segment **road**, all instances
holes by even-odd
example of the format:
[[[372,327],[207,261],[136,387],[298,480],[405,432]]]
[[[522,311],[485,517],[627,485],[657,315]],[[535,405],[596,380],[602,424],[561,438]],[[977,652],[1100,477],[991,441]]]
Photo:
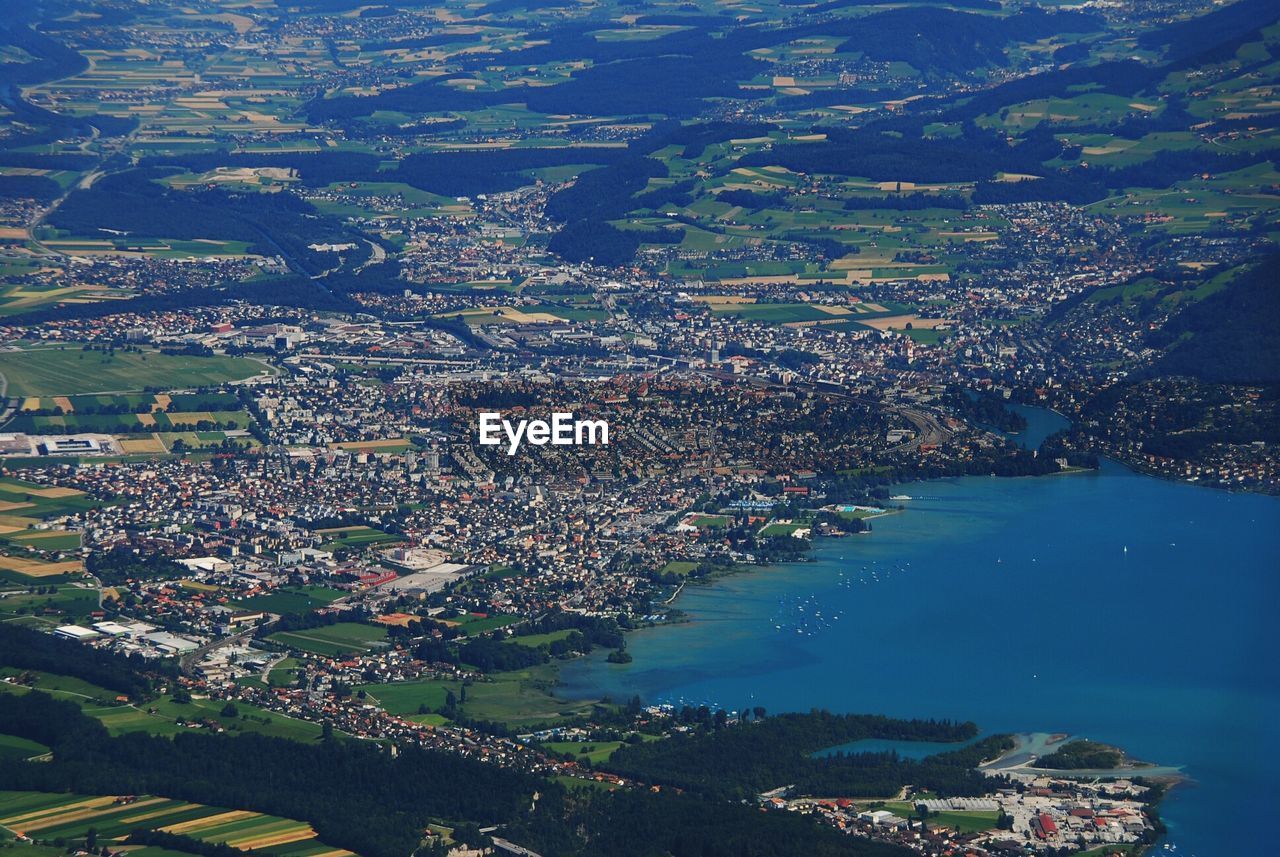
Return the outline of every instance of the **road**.
[[[364,239],[371,249],[371,255],[366,261],[357,268],[357,271],[362,270],[370,266],[384,262],[387,258],[386,250],[382,246],[375,242],[368,239]]]
[[[0,400],[3,404],[3,408],[0,412],[0,426],[7,424],[14,414],[19,403],[16,398],[11,401],[7,396],[8,381],[4,374],[0,372]]]
[[[188,673],[192,670],[193,666],[211,652],[223,647],[237,643],[253,635],[258,629],[258,625],[252,625],[247,628],[232,635],[214,640],[180,656],[179,660],[182,671]]]

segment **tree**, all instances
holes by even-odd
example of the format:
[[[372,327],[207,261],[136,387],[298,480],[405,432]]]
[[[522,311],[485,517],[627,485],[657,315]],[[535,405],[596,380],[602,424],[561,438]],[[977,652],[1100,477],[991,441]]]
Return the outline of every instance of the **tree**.
[[[238,717],[239,713],[237,708],[230,700],[221,710],[220,715],[225,718],[233,718]]]

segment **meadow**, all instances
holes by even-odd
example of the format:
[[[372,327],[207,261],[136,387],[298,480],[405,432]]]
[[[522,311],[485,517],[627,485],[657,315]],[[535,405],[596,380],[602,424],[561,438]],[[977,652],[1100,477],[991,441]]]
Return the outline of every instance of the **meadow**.
[[[352,857],[351,852],[326,846],[317,839],[315,831],[307,823],[250,811],[228,809],[150,795],[98,796],[21,791],[0,791],[0,825],[17,833],[42,841],[83,839],[92,828],[100,842],[122,842],[135,828],[161,830],[213,843],[224,843],[234,848],[291,857]]]
[[[267,371],[261,363],[243,358],[224,356],[179,356],[150,351],[140,353],[120,352],[111,355],[67,347],[40,347],[0,353],[0,372],[8,381],[8,396],[63,396],[108,391],[137,391],[149,388],[177,389],[218,384],[250,377]]]
[[[444,706],[448,692],[452,692],[460,703],[459,708],[470,718],[501,722],[512,728],[525,729],[544,724],[552,724],[590,712],[594,702],[578,700],[567,701],[551,695],[559,677],[557,665],[553,663],[507,672],[497,673],[467,686],[465,703],[462,699],[461,682],[435,679],[365,685],[361,686],[370,699],[392,713],[422,722],[419,718],[429,716],[417,714],[421,706],[433,711]]]
[[[998,812],[972,811],[942,811],[929,813],[929,826],[934,829],[945,827],[953,829],[961,833],[979,832],[995,828],[998,817]],[[884,808],[904,818],[915,816],[915,806],[908,802],[888,802]]]
[[[235,716],[223,716],[224,702],[205,698],[194,698],[189,702],[176,702],[167,696],[134,705],[121,703],[116,692],[70,676],[4,667],[0,672],[0,694],[8,693],[21,694],[36,690],[79,704],[86,714],[100,721],[112,735],[139,733],[161,736],[170,736],[193,729],[210,729],[235,734],[251,733],[302,741],[319,740],[322,730],[320,724],[291,718],[247,703],[237,702]],[[22,677],[26,684],[17,684],[11,680]]]
[[[37,742],[16,736],[0,733],[0,762],[12,760],[23,760],[42,755],[49,752],[49,748]]]
[[[321,586],[301,586],[288,588],[278,588],[267,593],[256,595],[238,602],[236,606],[241,609],[255,611],[259,610],[280,614],[303,614],[319,607],[326,606],[345,594],[341,591]]]
[[[621,741],[563,741],[559,742],[545,742],[540,745],[544,750],[561,755],[570,754],[576,759],[586,758],[591,764],[597,764],[607,761],[614,751],[622,745]]]
[[[284,631],[271,634],[268,639],[298,650],[324,656],[333,656],[368,652],[385,645],[387,633],[385,628],[350,622],[345,622],[324,626],[297,631]]]

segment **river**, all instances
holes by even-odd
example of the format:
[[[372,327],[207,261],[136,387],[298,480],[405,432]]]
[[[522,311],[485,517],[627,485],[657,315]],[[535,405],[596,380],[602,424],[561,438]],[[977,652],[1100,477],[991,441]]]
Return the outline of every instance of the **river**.
[[[735,709],[758,704],[772,711],[823,709],[977,721],[982,730],[1064,732],[1118,745],[1138,758],[1182,767],[1191,779],[1166,798],[1161,811],[1180,853],[1200,856],[1275,854],[1269,824],[1280,789],[1280,667],[1276,661],[1280,606],[1280,499],[1158,480],[1107,461],[1099,472],[1016,479],[970,477],[900,486],[907,512],[875,519],[872,533],[816,543],[812,562],[776,566],[687,587],[677,603],[691,622],[637,631],[629,639],[632,664],[612,665],[596,654],[564,665],[560,692],[570,697],[639,695],[647,702],[689,702]],[[1037,418],[1024,434],[1028,446],[1060,425],[1061,418],[1027,412]]]

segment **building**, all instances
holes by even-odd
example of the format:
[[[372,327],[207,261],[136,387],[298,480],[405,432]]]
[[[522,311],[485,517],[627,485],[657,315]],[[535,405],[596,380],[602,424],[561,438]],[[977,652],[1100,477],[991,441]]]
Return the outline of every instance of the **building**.
[[[54,635],[66,639],[79,640],[83,640],[99,636],[99,632],[92,629],[76,625],[64,625],[55,629]]]

